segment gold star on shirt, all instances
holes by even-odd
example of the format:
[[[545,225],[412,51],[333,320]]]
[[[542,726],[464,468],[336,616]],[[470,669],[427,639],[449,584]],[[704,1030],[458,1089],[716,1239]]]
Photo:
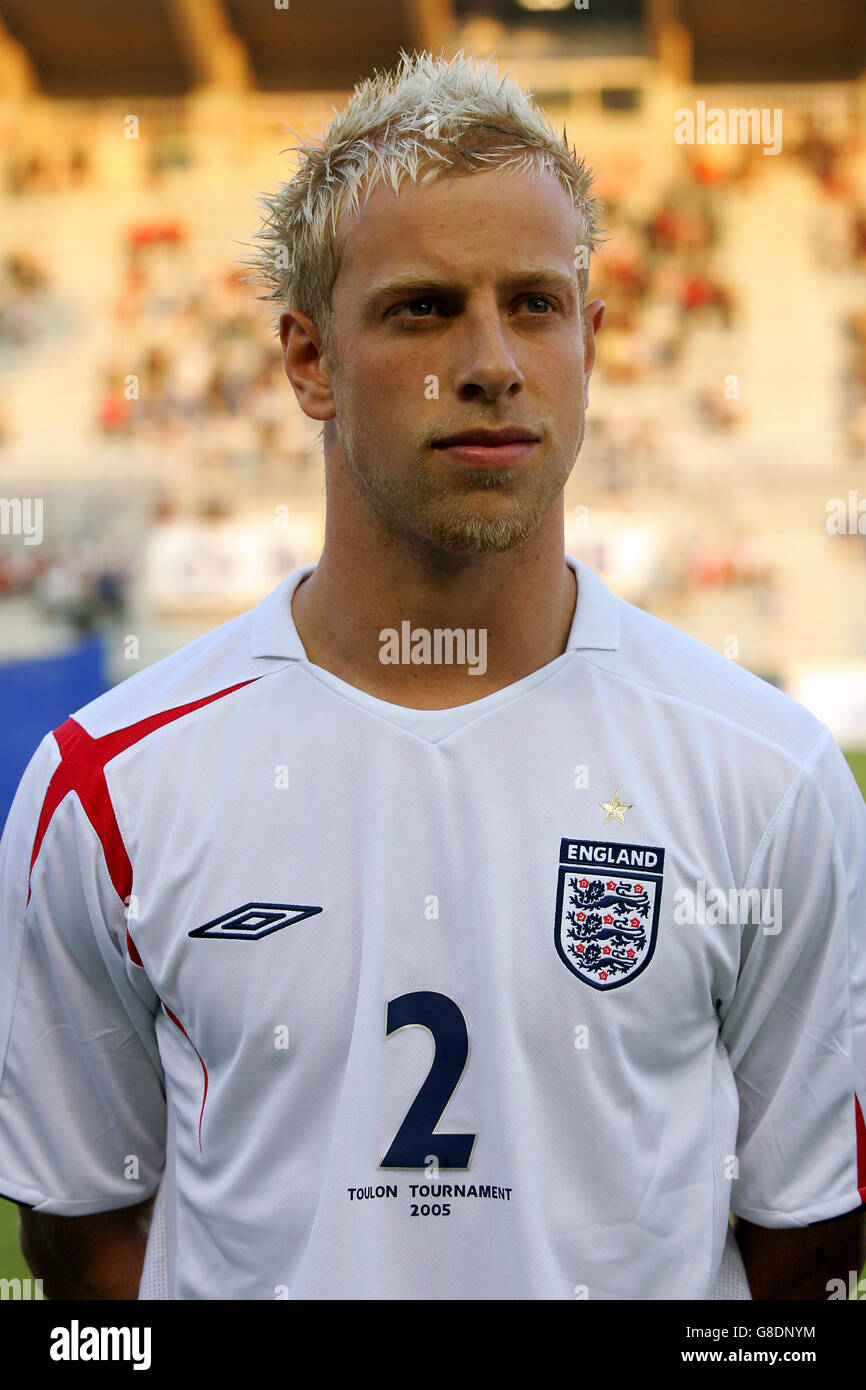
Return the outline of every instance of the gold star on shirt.
[[[607,824],[611,819],[617,819],[621,825],[625,826],[624,813],[632,807],[633,803],[625,803],[620,801],[618,791],[615,791],[613,800],[609,802],[600,802],[598,803],[606,813],[603,824]]]

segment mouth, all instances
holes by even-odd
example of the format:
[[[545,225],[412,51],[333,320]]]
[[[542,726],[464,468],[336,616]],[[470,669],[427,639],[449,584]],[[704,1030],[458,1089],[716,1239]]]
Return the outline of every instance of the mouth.
[[[500,430],[486,429],[477,429],[465,431],[434,442],[433,447],[445,453],[456,462],[476,468],[511,468],[532,452],[539,442],[538,437],[529,431],[516,427],[509,427]]]

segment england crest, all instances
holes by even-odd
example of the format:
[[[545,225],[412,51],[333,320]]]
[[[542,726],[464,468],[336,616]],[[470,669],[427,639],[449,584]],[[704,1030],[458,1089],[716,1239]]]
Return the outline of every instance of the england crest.
[[[649,964],[655,949],[663,880],[664,848],[605,842],[563,839],[561,843],[555,926],[555,945],[562,960],[579,979],[599,990],[614,989],[634,979]]]

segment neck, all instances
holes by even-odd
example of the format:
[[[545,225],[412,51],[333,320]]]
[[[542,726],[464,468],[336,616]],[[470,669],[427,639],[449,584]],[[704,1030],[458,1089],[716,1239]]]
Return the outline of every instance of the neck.
[[[467,704],[519,680],[563,654],[574,615],[577,592],[576,578],[564,559],[562,497],[527,543],[509,551],[467,556],[425,554],[392,536],[378,536],[374,544],[329,520],[323,552],[314,572],[295,590],[291,611],[308,659],[354,686],[392,704],[425,710]]]

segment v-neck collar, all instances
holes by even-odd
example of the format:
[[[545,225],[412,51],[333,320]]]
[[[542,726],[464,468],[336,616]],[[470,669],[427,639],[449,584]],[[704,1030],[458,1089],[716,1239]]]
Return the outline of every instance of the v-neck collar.
[[[517,681],[477,700],[442,709],[417,709],[398,705],[367,693],[310,661],[297,631],[292,612],[292,598],[297,587],[316,567],[312,564],[300,567],[290,574],[251,611],[251,653],[254,658],[293,660],[303,664],[311,676],[361,708],[419,734],[439,736],[521,695],[547,679],[559,669],[571,652],[582,650],[616,650],[619,645],[621,624],[620,601],[595,573],[566,552],[564,560],[577,576],[578,596],[565,650],[560,656]]]

